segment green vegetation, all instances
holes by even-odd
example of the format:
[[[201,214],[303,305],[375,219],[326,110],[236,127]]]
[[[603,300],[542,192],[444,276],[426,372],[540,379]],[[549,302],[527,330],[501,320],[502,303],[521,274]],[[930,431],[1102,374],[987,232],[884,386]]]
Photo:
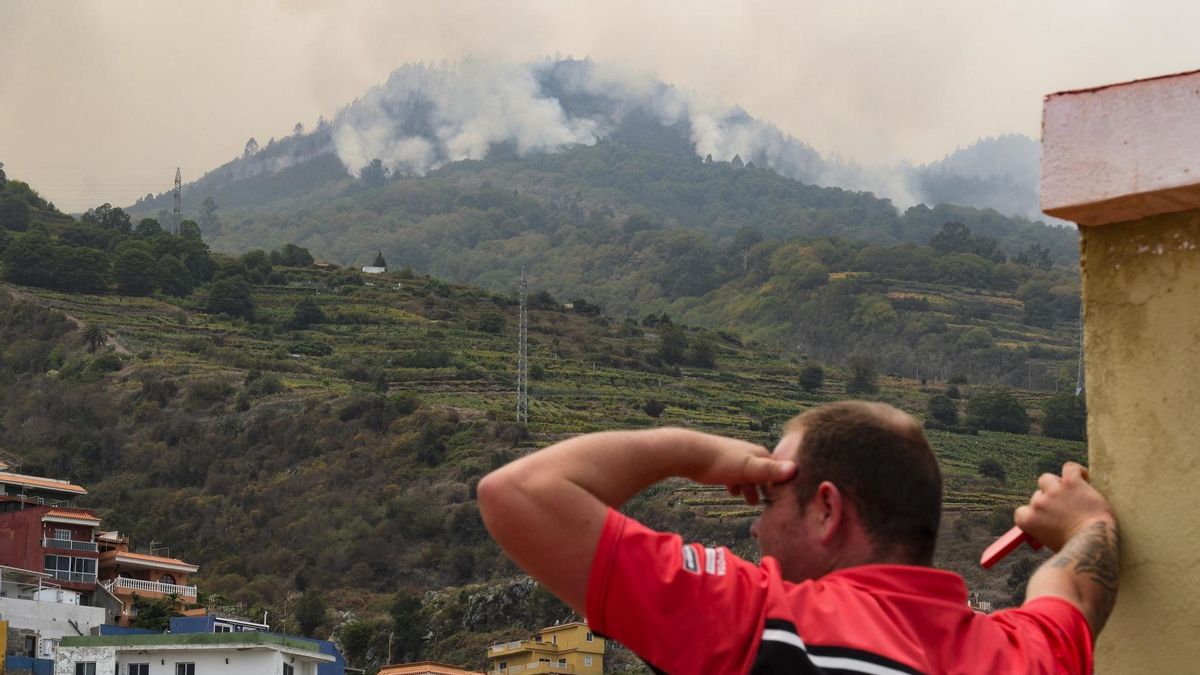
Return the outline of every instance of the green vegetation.
[[[692,426],[772,445],[784,421],[804,408],[845,396],[851,372],[826,363],[823,386],[811,393],[795,385],[813,361],[796,363],[721,335],[658,319],[653,327],[578,313],[555,304],[530,311],[530,359],[545,375],[532,381],[530,426],[512,424],[516,309],[512,299],[418,275],[373,275],[360,285],[330,286],[347,271],[284,268],[284,285],[251,287],[255,320],[204,313],[206,299],[73,294],[25,288],[0,295],[0,444],[31,472],[70,477],[86,485],[106,524],[142,539],[168,540],[183,557],[202,565],[201,587],[249,608],[268,608],[306,634],[332,635],[331,614],[282,605],[290,589],[320,589],[326,606],[353,612],[362,620],[347,635],[372,638],[364,653],[384,654],[393,594],[460,587],[508,578],[516,571],[496,550],[480,524],[471,490],[480,476],[519,453],[580,431],[654,424]],[[1082,443],[996,432],[965,436],[930,430],[948,480],[947,507],[963,514],[1010,510],[1032,490],[1035,466],[1044,456],[1082,456]],[[713,491],[680,485],[652,490],[629,508],[654,526],[676,528],[691,539],[728,541],[745,554],[753,549],[746,530],[752,510]],[[458,599],[441,610],[425,606],[425,629],[440,631],[437,645],[426,645],[425,659],[467,653],[515,626],[534,629],[528,614],[495,621],[491,630],[467,626]],[[715,355],[713,367],[656,363],[664,327],[670,325],[690,344],[708,341]],[[922,415],[929,400],[917,381],[877,374],[878,398]],[[979,482],[978,465],[991,456],[1007,471],[1007,483]],[[497,312],[507,320],[499,333],[479,330],[480,318]],[[109,339],[90,354],[87,325],[102,326]],[[293,327],[298,308],[309,303],[321,313],[311,312],[304,328]],[[968,571],[974,563],[965,552],[945,562]],[[974,556],[985,542],[983,533],[970,536]],[[306,356],[293,348],[302,344],[322,346]],[[1036,409],[1040,395],[1021,402]]]
[[[815,392],[819,390],[824,383],[825,377],[824,369],[818,364],[813,363],[807,365],[801,369],[799,377],[799,384],[802,389],[807,392]]]
[[[912,207],[903,213],[870,194],[806,185],[763,169],[704,162],[690,155],[637,149],[618,143],[604,143],[522,158],[499,150],[486,160],[452,163],[424,177],[386,176],[354,179],[318,158],[275,174],[243,178],[214,172],[192,188],[222,204],[222,218],[229,223],[209,240],[216,250],[234,252],[294,242],[326,260],[362,266],[381,256],[393,265],[506,294],[516,286],[522,268],[528,268],[535,285],[557,297],[579,299],[614,316],[669,315],[679,323],[739,333],[742,338],[775,349],[792,349],[818,360],[846,363],[854,353],[870,353],[882,373],[966,373],[979,381],[1026,385],[1029,363],[1046,380],[1051,362],[1071,363],[1078,315],[1077,236],[1073,231],[1002,216],[996,212],[945,205]],[[660,357],[671,366],[690,357],[667,343]],[[137,213],[148,215],[161,199],[139,204]],[[705,359],[704,346],[693,358]]]
[[[389,630],[402,639],[393,652],[481,665],[483,646],[571,616],[543,591],[523,581],[486,535],[474,502],[474,485],[490,469],[571,434],[608,428],[683,425],[772,445],[789,417],[809,407],[848,396],[881,399],[920,417],[962,396],[974,435],[952,424],[928,430],[946,477],[948,515],[939,559],[995,601],[1009,597],[1003,581],[978,573],[974,563],[1000,519],[1032,492],[1037,470],[1084,456],[1084,443],[1056,438],[1061,406],[1039,391],[977,388],[970,381],[1028,382],[1030,364],[1072,364],[1078,286],[1066,271],[1004,262],[982,235],[946,227],[951,244],[866,245],[839,238],[787,239],[799,230],[733,228],[735,215],[758,212],[757,202],[730,195],[740,208],[691,231],[654,212],[622,214],[579,208],[588,227],[563,226],[556,207],[496,186],[459,187],[453,178],[500,171],[503,161],[448,168],[430,180],[392,181],[356,193],[387,211],[394,199],[425,214],[397,235],[412,247],[396,252],[382,239],[370,247],[407,266],[380,276],[315,264],[307,248],[294,244],[233,257],[209,253],[196,223],[185,221],[177,235],[104,204],[78,222],[30,201],[27,231],[0,228],[5,286],[0,291],[0,449],[30,473],[70,478],[89,487],[86,505],[138,541],[168,540],[177,554],[200,565],[209,603],[280,617],[282,629],[341,639],[359,662],[387,654]],[[746,529],[755,510],[717,490],[670,482],[639,497],[627,509],[652,526],[677,530],[691,540],[730,542],[743,555],[754,551]],[[515,295],[449,283],[407,269],[449,264],[455,249],[480,284],[509,289],[523,259],[556,285],[534,280],[529,300],[530,423],[513,422],[517,312]],[[851,223],[868,197],[781,182],[774,216],[786,219],[791,192],[830,204]],[[353,235],[381,222],[334,196],[316,209]],[[604,161],[659,161],[604,149],[574,156],[600,182]],[[259,225],[221,226],[214,201],[206,207],[204,228],[238,237]],[[918,213],[900,218],[934,237],[941,217]],[[747,167],[747,190],[783,180]],[[642,194],[636,181],[586,194]],[[1044,436],[1029,435],[1028,410],[1038,410]],[[743,180],[710,167],[721,180]]]
[[[1030,422],[1024,406],[1010,391],[998,387],[986,390],[975,392],[967,402],[967,421],[969,425],[984,429],[1022,434],[1029,432]]]

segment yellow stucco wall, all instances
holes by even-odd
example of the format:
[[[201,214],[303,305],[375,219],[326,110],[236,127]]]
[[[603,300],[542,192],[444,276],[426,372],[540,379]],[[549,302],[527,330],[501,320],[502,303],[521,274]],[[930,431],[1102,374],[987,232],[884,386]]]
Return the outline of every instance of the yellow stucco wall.
[[[1120,589],[1116,609],[1097,644],[1097,673],[1142,673],[1195,672],[1200,649],[1200,210],[1082,229],[1082,255],[1089,445],[1093,482],[1112,500],[1121,521],[1122,545]]]

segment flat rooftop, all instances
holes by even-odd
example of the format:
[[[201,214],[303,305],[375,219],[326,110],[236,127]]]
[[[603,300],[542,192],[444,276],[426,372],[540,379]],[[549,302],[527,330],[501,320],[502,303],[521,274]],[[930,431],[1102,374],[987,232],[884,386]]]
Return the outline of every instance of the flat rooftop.
[[[300,652],[320,661],[334,661],[333,657],[322,653],[317,642],[295,637],[259,631],[225,633],[181,633],[84,636],[68,636],[63,638],[60,644],[64,647],[106,647],[131,648],[158,651],[198,648],[202,649],[271,647]]]

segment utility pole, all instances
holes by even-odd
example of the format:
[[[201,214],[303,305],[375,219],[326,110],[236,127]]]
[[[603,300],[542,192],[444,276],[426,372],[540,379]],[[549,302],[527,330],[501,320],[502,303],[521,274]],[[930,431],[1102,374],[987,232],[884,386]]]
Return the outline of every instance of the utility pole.
[[[181,172],[179,166],[177,168],[174,185],[174,203],[173,234],[178,235],[180,230],[181,218]]]
[[[528,362],[527,339],[527,295],[528,283],[526,270],[523,266],[520,279],[519,331],[518,371],[517,388],[517,421],[521,423],[528,423]]]

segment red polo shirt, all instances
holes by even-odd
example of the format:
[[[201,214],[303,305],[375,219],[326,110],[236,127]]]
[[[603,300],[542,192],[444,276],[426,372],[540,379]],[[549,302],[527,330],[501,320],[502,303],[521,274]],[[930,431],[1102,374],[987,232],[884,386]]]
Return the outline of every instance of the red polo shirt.
[[[1086,620],[1075,606],[1060,598],[1042,597],[1021,607],[988,615],[974,612],[967,606],[967,588],[959,575],[931,568],[894,565],[868,565],[839,570],[816,580],[793,583],[782,580],[777,562],[769,556],[758,566],[737,557],[727,549],[684,544],[678,535],[654,531],[610,509],[591,569],[587,599],[587,618],[592,630],[623,643],[658,671],[670,673],[868,673],[876,675],[923,673],[1092,673],[1092,638]]]

